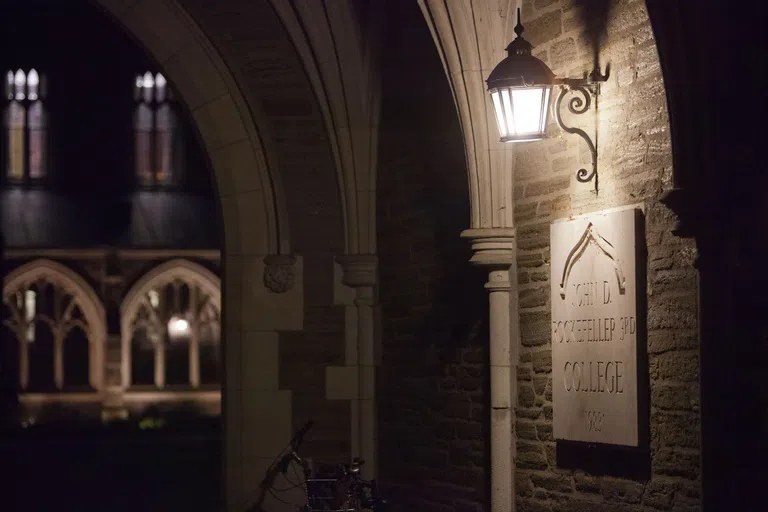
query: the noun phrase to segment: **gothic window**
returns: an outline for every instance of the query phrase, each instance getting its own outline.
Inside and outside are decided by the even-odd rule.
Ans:
[[[10,335],[5,339],[13,345],[3,353],[13,354],[19,389],[23,392],[45,392],[98,387],[101,368],[98,362],[99,351],[97,346],[106,335],[101,306],[94,302],[95,296],[81,278],[65,267],[49,260],[38,260],[16,270],[8,277],[3,296],[5,327]]]
[[[163,75],[147,72],[136,77],[135,86],[135,98],[136,104],[134,116],[135,158],[137,177],[140,184],[147,187],[169,185],[177,179],[181,169],[182,140],[171,92]]]
[[[197,265],[182,260],[167,263],[151,272],[134,287],[127,297],[122,309],[124,331],[123,336],[126,385],[138,386],[169,387],[189,387],[193,388],[218,386],[220,381],[220,293],[218,279],[208,271]]]
[[[36,69],[31,69],[28,73],[21,69],[7,72],[5,85],[6,101],[4,116],[4,136],[5,174],[8,181],[12,183],[32,182],[41,180],[47,173],[47,118],[44,103],[45,90],[44,81]]]

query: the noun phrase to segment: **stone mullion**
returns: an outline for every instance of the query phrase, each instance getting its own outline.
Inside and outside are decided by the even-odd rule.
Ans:
[[[155,384],[157,388],[165,388],[165,337],[164,334],[156,344],[155,349]]]
[[[61,326],[57,326],[53,329],[54,339],[54,379],[57,389],[62,389],[64,385],[64,364],[63,351],[64,331]]]
[[[23,329],[18,329],[18,332],[16,333],[17,341],[19,344],[19,352],[20,366],[19,383],[23,391],[29,387],[29,344],[27,338],[27,328]]]
[[[190,303],[189,310],[193,316],[189,320],[191,328],[189,350],[189,373],[190,385],[194,388],[198,388],[200,384],[200,363],[199,356],[200,326],[198,306],[199,290],[196,285],[190,285]]]
[[[198,388],[200,385],[199,345],[200,335],[200,323],[195,319],[192,323],[189,351],[190,376],[190,385],[194,388]]]

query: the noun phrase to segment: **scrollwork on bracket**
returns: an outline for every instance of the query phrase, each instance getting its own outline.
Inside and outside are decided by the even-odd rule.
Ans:
[[[588,86],[574,86],[570,85],[563,88],[558,96],[555,106],[555,115],[557,123],[562,130],[570,134],[574,134],[578,135],[586,142],[591,153],[593,165],[591,171],[581,167],[577,172],[577,180],[583,183],[587,183],[594,180],[594,191],[598,192],[597,159],[597,150],[595,145],[587,133],[583,129],[566,126],[563,122],[561,112],[561,105],[566,95],[570,93],[578,93],[580,96],[575,96],[570,99],[567,104],[568,110],[575,115],[580,115],[585,113],[589,110],[591,103],[591,95],[596,93],[596,85]]]
[[[265,286],[271,291],[277,293],[284,293],[290,290],[293,286],[295,282],[295,271],[294,266],[297,258],[293,255],[279,255],[269,255],[264,258],[265,265],[263,278]]]
[[[590,109],[593,95],[596,102],[600,91],[600,84],[607,81],[610,76],[610,64],[608,64],[603,75],[597,65],[589,75],[582,78],[572,78],[556,79],[556,83],[562,87],[554,106],[554,111],[556,122],[563,131],[580,136],[587,144],[592,156],[592,167],[591,171],[581,167],[577,172],[577,180],[582,183],[594,182],[594,192],[598,193],[597,152],[597,136],[593,141],[585,131],[579,128],[566,126],[562,119],[561,106],[566,95],[570,93],[577,93],[566,103],[570,114],[579,115],[586,113]]]

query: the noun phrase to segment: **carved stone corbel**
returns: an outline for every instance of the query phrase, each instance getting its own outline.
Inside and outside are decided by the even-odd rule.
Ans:
[[[267,255],[263,260],[265,264],[263,279],[266,287],[271,291],[277,293],[284,293],[290,290],[293,286],[295,282],[295,271],[294,266],[297,258],[293,255],[274,254],[276,255]]]

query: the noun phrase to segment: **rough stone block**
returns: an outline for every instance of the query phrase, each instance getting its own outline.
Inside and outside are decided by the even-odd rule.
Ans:
[[[552,359],[551,350],[552,349],[548,348],[542,351],[537,351],[532,353],[533,368],[536,373],[547,372],[551,372],[552,368]]]
[[[674,493],[677,487],[675,483],[668,481],[664,481],[655,479],[647,483],[644,492],[642,501],[643,505],[660,510],[669,510],[671,507]]]
[[[698,386],[693,386],[690,384],[680,384],[652,383],[651,394],[651,406],[663,410],[691,410],[694,404],[698,404]]]
[[[525,440],[538,441],[536,425],[532,421],[524,420],[519,420],[516,421],[515,431],[517,435],[518,439]]]
[[[559,157],[553,159],[552,164],[552,170],[555,172],[561,172],[569,170],[576,170],[577,166],[577,159],[573,156],[568,155]]]
[[[550,49],[551,62],[551,66],[553,69],[560,69],[565,66],[570,65],[577,56],[576,45],[574,39],[570,37],[553,43]]]
[[[525,384],[521,384],[518,390],[518,405],[529,408],[534,405],[535,395],[534,391],[532,386]]]
[[[541,444],[519,441],[517,444],[517,467],[524,469],[536,469],[540,470],[547,469],[548,465],[547,459]]]
[[[649,367],[651,378],[676,381],[681,382],[697,382],[699,378],[699,356],[697,351],[690,350],[686,351],[673,351],[660,354],[651,355],[649,359],[650,364]]]
[[[514,215],[515,221],[519,223],[528,220],[535,218],[536,213],[537,209],[537,205],[535,202],[525,204],[515,205],[514,211]]]
[[[648,331],[667,328],[676,329],[695,329],[698,323],[696,296],[691,294],[681,297],[658,299],[651,301],[648,313]]]
[[[558,9],[547,13],[531,21],[526,21],[525,26],[525,38],[535,46],[539,46],[557,38],[562,34],[562,14]]]
[[[558,0],[534,0],[533,3],[534,7],[538,10],[540,10],[550,6],[558,2]]]
[[[659,444],[669,446],[674,446],[686,448],[698,448],[700,444],[700,427],[697,414],[688,412],[668,412],[657,411],[652,414],[651,433],[651,439]]]
[[[692,330],[684,330],[678,331],[666,330],[650,331],[648,337],[648,351],[652,354],[658,354],[670,351],[677,350],[696,349],[699,345],[698,338],[696,332]]]
[[[534,268],[542,266],[545,263],[540,253],[523,254],[520,252],[518,252],[517,257],[517,262],[518,268]]]
[[[680,476],[691,479],[696,478],[700,470],[700,456],[697,450],[674,448],[668,448],[664,447],[657,450],[654,454],[652,460],[652,472],[670,476]]]
[[[539,500],[532,498],[525,497],[521,497],[516,501],[517,505],[517,510],[520,512],[552,512],[552,508],[550,507],[548,503],[539,501]]]
[[[579,472],[574,473],[574,481],[576,490],[583,493],[594,493],[592,494],[600,493],[601,486],[600,485],[600,478]]]
[[[565,175],[563,176],[557,176],[544,180],[529,183],[526,187],[525,192],[525,197],[530,198],[548,194],[559,191],[566,190],[570,184],[570,175]]]
[[[604,498],[608,501],[620,502],[634,504],[640,503],[644,491],[643,484],[638,482],[627,480],[604,477],[601,482],[601,492]]]
[[[547,490],[566,493],[573,492],[573,482],[571,476],[564,474],[540,473],[531,473],[530,478],[535,487],[541,487]]]
[[[536,429],[537,435],[539,440],[547,442],[551,442],[554,441],[553,432],[553,428],[551,423],[536,423]]]
[[[523,250],[540,249],[549,246],[549,233],[550,227],[548,222],[547,222],[524,226],[518,229],[518,247]],[[544,261],[548,261],[546,257]]]
[[[534,487],[532,482],[530,478],[530,472],[521,470],[517,470],[515,473],[515,488],[517,496],[532,496]]]
[[[551,338],[550,329],[550,314],[546,311],[538,312],[525,312],[520,314],[520,335],[523,346],[538,346],[543,345],[549,342]]]
[[[542,287],[520,290],[519,295],[519,304],[520,308],[529,308],[545,306],[549,298],[549,293],[547,287],[542,286]]]
[[[534,389],[537,395],[542,395],[550,381],[551,377],[547,375],[539,374],[534,376],[533,383],[534,381]]]

